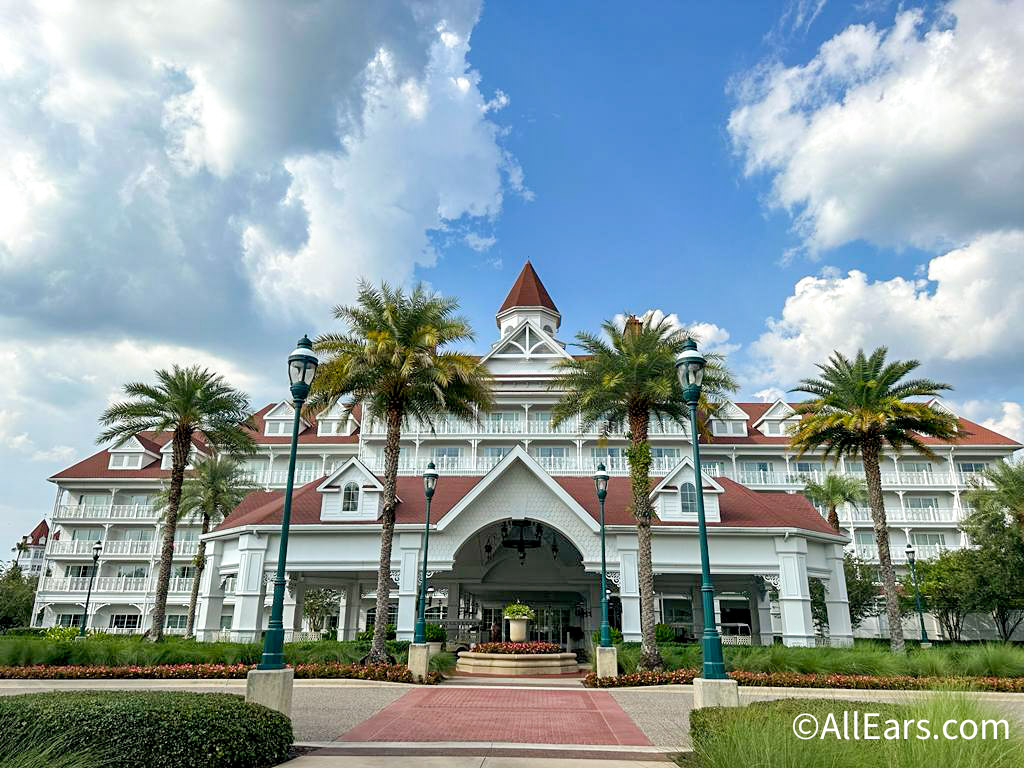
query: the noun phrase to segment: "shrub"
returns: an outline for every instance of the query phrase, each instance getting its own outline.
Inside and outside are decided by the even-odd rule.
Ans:
[[[58,641],[65,640],[73,640],[79,636],[81,631],[78,627],[68,626],[56,626],[46,629],[45,636],[49,639]]]
[[[367,630],[357,633],[356,637],[357,641],[368,642],[372,642],[374,629],[371,625]],[[387,640],[394,640],[397,636],[397,629],[395,624],[387,624],[385,630],[385,636]]]
[[[610,630],[613,645],[620,645],[623,641],[623,636],[621,630],[613,627]],[[595,630],[592,635],[593,644],[595,647],[600,645],[600,630]]]
[[[427,642],[445,642],[447,639],[447,631],[442,625],[436,624],[426,624],[425,629],[425,635]]]
[[[429,660],[429,668],[430,672],[441,676],[448,675],[455,669],[456,663],[456,658],[455,654],[448,652],[442,652],[431,656]]]
[[[0,636],[14,637],[15,636],[45,636],[48,630],[46,628],[32,627],[12,627],[5,630],[0,631]]]
[[[233,768],[273,766],[287,758],[293,738],[291,723],[284,715],[259,705],[246,703],[242,697],[227,694],[172,691],[65,691],[0,697],[0,734],[23,734],[41,723],[40,734],[59,734],[83,750],[101,752],[111,768]]]
[[[504,613],[504,617],[508,619],[520,619],[535,620],[536,616],[534,610],[527,605],[517,602],[505,606]]]
[[[562,648],[558,644],[543,642],[494,642],[490,643],[482,643],[475,645],[472,652],[498,654],[547,654],[560,653]]]
[[[667,624],[660,623],[655,625],[655,638],[658,643],[665,643],[675,641],[675,630]]]

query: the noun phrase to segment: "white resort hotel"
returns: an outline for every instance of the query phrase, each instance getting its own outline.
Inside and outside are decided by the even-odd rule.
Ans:
[[[569,422],[554,429],[550,423],[552,363],[571,354],[559,334],[561,315],[529,262],[496,314],[497,338],[483,360],[494,376],[497,407],[478,423],[445,420],[430,426],[411,423],[403,434],[392,567],[391,618],[400,639],[412,639],[426,504],[420,474],[431,460],[441,473],[431,507],[427,620],[445,625],[452,640],[488,639],[504,605],[518,598],[537,611],[530,639],[585,644],[600,623],[600,510],[591,474],[602,461],[611,473],[607,501],[607,552],[612,623],[627,641],[640,639],[636,528],[631,520],[624,434],[606,440]],[[716,615],[726,643],[842,644],[852,642],[842,558],[849,547],[868,560],[876,557],[869,511],[849,506],[840,511],[843,530],[838,534],[799,492],[806,478],[830,470],[861,474],[861,464],[847,460],[834,467],[819,456],[796,458],[787,448],[786,428],[795,411],[782,402],[729,404],[710,424],[711,437],[702,446],[703,475],[694,478],[689,431],[674,424],[652,424],[653,569],[658,619],[689,639],[702,624],[695,494],[705,498]],[[57,488],[34,613],[37,626],[80,624],[98,540],[102,543],[89,606],[88,627],[110,632],[141,632],[147,628],[154,598],[160,526],[152,501],[170,474],[169,434],[142,433],[119,448],[100,451],[49,478]],[[379,550],[383,425],[357,406],[351,419],[331,410],[301,427],[289,552],[285,623],[295,636],[304,628],[301,606],[306,589],[329,585],[341,595],[330,625],[340,639],[350,639],[373,622]],[[255,639],[269,618],[269,578],[276,566],[292,415],[288,402],[265,405],[256,415],[258,452],[250,461],[252,478],[265,488],[252,494],[208,538],[208,562],[201,586],[197,625],[199,638]],[[909,540],[921,560],[966,543],[957,525],[965,511],[961,496],[971,476],[1022,447],[1012,440],[961,418],[962,438],[954,444],[932,441],[937,459],[907,454],[885,456],[881,471],[896,563]],[[166,630],[184,631],[199,526],[184,524],[178,528]],[[815,630],[808,584],[814,578],[824,584],[828,626]],[[873,622],[857,631],[869,635],[887,631]],[[941,638],[939,627],[929,618],[928,633]]]

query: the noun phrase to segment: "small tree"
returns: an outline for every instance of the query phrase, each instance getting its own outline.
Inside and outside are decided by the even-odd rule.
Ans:
[[[31,624],[32,612],[37,582],[35,577],[26,578],[18,564],[12,564],[0,574],[0,629],[7,629],[13,627],[27,626]]]
[[[971,488],[966,495],[967,503],[979,509],[999,509],[1013,517],[1017,525],[1018,532],[1024,534],[1024,459],[1015,462],[1006,460],[995,463],[986,468],[983,474],[984,483],[972,478]]]
[[[983,502],[981,506],[964,520],[963,528],[978,547],[978,574],[979,602],[982,608],[991,614],[1000,638],[1007,642],[1024,619],[1024,540],[1018,518],[1000,505]]]
[[[958,643],[961,639],[964,621],[967,615],[981,609],[981,595],[977,578],[981,564],[978,551],[969,549],[961,549],[942,552],[936,559],[919,561],[916,565],[919,587],[924,607],[936,617],[948,639]],[[914,604],[914,588],[911,575],[907,574],[902,581],[902,599],[908,612]]]
[[[843,475],[830,472],[820,482],[805,478],[805,487],[802,493],[814,504],[825,508],[828,522],[834,529],[840,530],[840,523],[837,508],[842,504],[848,502],[852,503],[863,502],[868,498],[864,481],[851,475]]]
[[[852,627],[856,628],[861,625],[866,618],[878,615],[881,609],[880,600],[881,595],[878,582],[876,569],[869,563],[848,552],[844,556],[844,568],[849,604],[849,610]]]
[[[333,609],[338,607],[340,596],[337,591],[328,587],[307,590],[303,603],[303,611],[308,621],[311,632],[321,632],[324,628],[327,617],[333,613]]]

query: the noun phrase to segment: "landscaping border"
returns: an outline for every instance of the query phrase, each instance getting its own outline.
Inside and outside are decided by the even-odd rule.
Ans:
[[[1019,693],[1024,693],[1024,678],[992,677],[879,676],[865,675],[797,673],[787,672],[749,672],[740,670],[727,673],[729,677],[744,686],[757,687],[822,688],[872,690],[956,690]],[[672,671],[644,672],[599,678],[595,673],[588,674],[582,682],[587,688],[606,688],[648,686],[679,684],[691,684],[699,671],[695,669],[681,669]]]
[[[0,679],[69,680],[118,679],[245,679],[250,670],[255,669],[256,665],[240,664],[184,664],[141,666],[10,666],[0,667]],[[388,682],[415,683],[413,675],[405,665],[361,665],[327,662],[294,665],[296,679],[357,679]],[[426,684],[437,684],[443,678],[438,673],[430,673],[422,682]]]

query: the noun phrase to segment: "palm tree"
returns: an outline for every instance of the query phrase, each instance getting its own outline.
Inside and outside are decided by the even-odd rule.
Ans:
[[[621,327],[610,320],[601,324],[605,337],[585,332],[578,333],[576,345],[584,351],[583,355],[556,363],[558,374],[550,386],[562,393],[551,415],[556,425],[579,415],[582,429],[601,422],[603,436],[625,424],[630,445],[626,450],[630,465],[633,510],[638,530],[638,575],[641,600],[642,666],[653,669],[663,664],[655,639],[654,595],[651,547],[651,523],[654,511],[649,496],[650,488],[649,473],[652,460],[648,434],[651,418],[686,425],[689,415],[675,371],[675,360],[688,336],[687,331],[672,325],[667,318],[649,313],[642,320],[630,315]],[[701,408],[706,413],[713,413],[719,408],[726,394],[736,390],[736,384],[721,355],[709,354],[703,382]]]
[[[163,369],[155,371],[156,385],[133,382],[124,385],[124,392],[130,399],[107,407],[98,421],[105,428],[96,441],[120,446],[143,431],[172,432],[172,464],[166,504],[167,509],[160,555],[160,563],[149,637],[154,640],[162,639],[178,514],[186,467],[189,461],[194,438],[200,437],[212,448],[236,455],[248,454],[254,450],[249,419],[251,408],[246,395],[228,385],[221,376],[199,366],[181,367],[175,364],[170,371]]]
[[[980,478],[972,478],[970,482],[971,489],[965,495],[966,502],[977,509],[999,510],[1012,515],[1024,533],[1024,459],[1016,462],[1004,460],[986,467]]]
[[[452,344],[474,339],[469,321],[456,315],[458,301],[431,292],[419,284],[408,293],[384,283],[378,288],[361,281],[355,305],[335,307],[334,315],[349,326],[346,334],[325,334],[315,341],[322,360],[307,406],[313,414],[340,401],[346,402],[346,417],[358,402],[375,418],[382,419],[386,427],[381,525],[381,541],[374,632],[369,661],[376,662],[387,660],[386,642],[391,556],[397,500],[396,489],[401,429],[413,419],[432,425],[437,417],[448,414],[465,419],[477,420],[479,411],[489,410],[493,401],[490,376],[476,357],[445,349]]]
[[[194,562],[194,571],[185,637],[194,636],[195,616],[201,578],[206,565],[205,554],[206,542],[201,537],[234,510],[249,493],[260,488],[248,480],[244,466],[236,457],[216,455],[204,458],[196,462],[183,483],[177,513],[177,523],[187,519],[199,519],[201,523],[201,534]],[[163,511],[163,521],[167,523],[169,510],[169,489],[165,489],[157,498],[156,506]]]
[[[854,476],[828,472],[820,482],[806,477],[803,493],[813,504],[827,508],[827,522],[838,531],[841,527],[837,510],[838,506],[846,502],[853,503],[863,502],[867,498],[867,494],[864,481]]]
[[[925,436],[948,440],[958,437],[958,420],[949,413],[933,408],[927,402],[911,401],[907,398],[933,397],[950,386],[927,379],[904,379],[921,364],[915,360],[886,362],[887,349],[881,346],[868,356],[860,349],[852,362],[836,350],[827,363],[818,365],[819,378],[804,379],[793,391],[811,394],[815,398],[795,406],[803,418],[791,438],[791,446],[802,454],[824,447],[826,456],[860,456],[863,462],[890,628],[891,649],[901,653],[904,647],[899,600],[889,547],[888,526],[883,502],[879,461],[884,444],[898,452],[907,446],[928,457],[936,456],[920,437]]]

